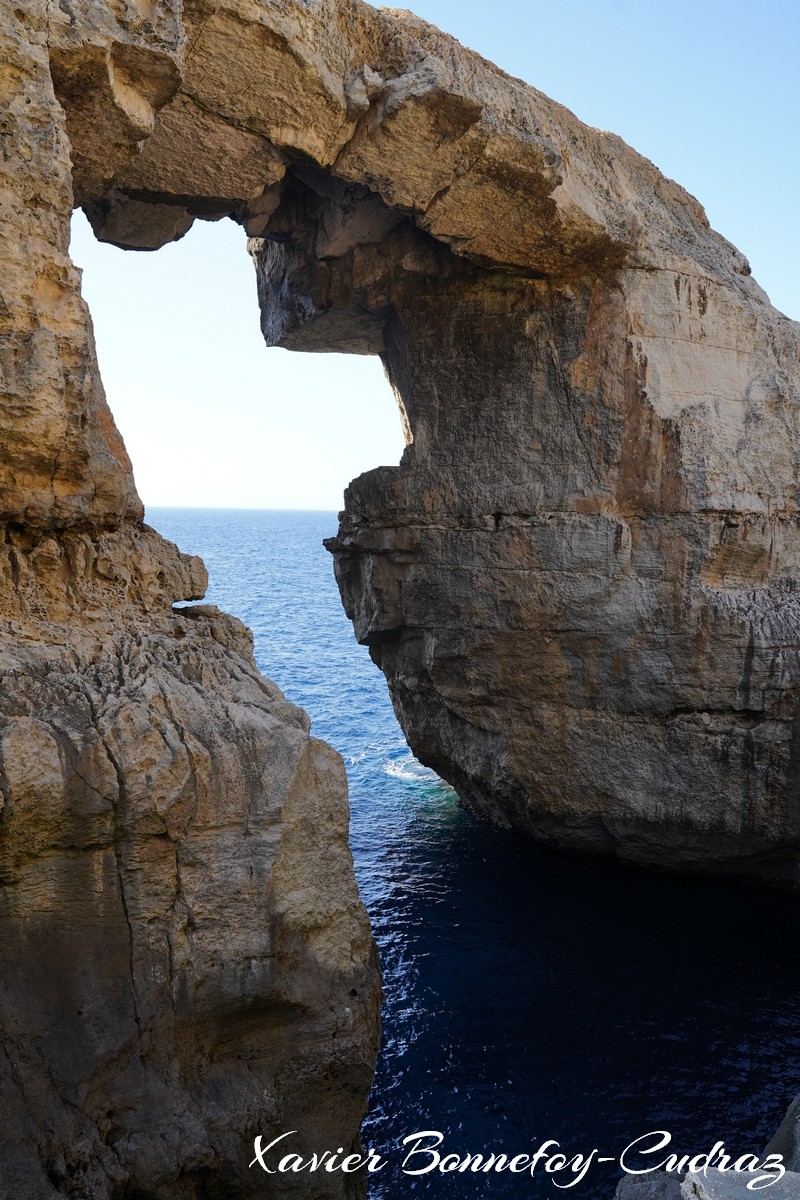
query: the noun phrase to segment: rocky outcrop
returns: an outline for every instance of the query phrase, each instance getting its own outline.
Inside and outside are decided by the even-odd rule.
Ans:
[[[385,361],[402,402],[412,439],[399,469],[374,471],[351,484],[338,538],[330,543],[347,612],[389,681],[396,710],[416,755],[450,781],[478,814],[555,842],[653,863],[771,874],[795,881],[800,828],[795,579],[798,550],[796,509],[797,371],[795,328],[732,277],[726,282],[692,270],[617,270],[609,275],[537,280],[466,267],[394,235],[398,252],[422,271],[415,282],[383,272],[392,303],[384,325]],[[322,326],[332,327],[328,266],[319,291]],[[275,275],[271,248],[260,251],[264,292]],[[379,267],[366,264],[365,308]],[[292,330],[290,344],[301,344],[303,326]],[[297,290],[309,277],[301,265]]]
[[[747,1185],[755,1182],[753,1178],[747,1179],[743,1176],[737,1178],[721,1172],[714,1171],[705,1176],[688,1175],[682,1186],[682,1200],[750,1200],[753,1194],[753,1189]],[[769,1182],[769,1194],[773,1200],[792,1200],[800,1194],[800,1176],[788,1172],[783,1178]]]
[[[339,755],[309,735],[309,719],[256,671],[248,632],[235,619],[203,606],[174,610],[154,603],[146,620],[125,598],[146,588],[149,569],[165,569],[168,547],[152,533],[128,530],[94,539],[83,533],[4,547],[6,616],[16,600],[18,636],[6,635],[0,672],[0,846],[3,1058],[0,1067],[0,1196],[22,1200],[62,1196],[178,1198],[262,1194],[264,1182],[248,1171],[254,1136],[297,1129],[308,1150],[355,1140],[377,1051],[377,972],[369,926],[355,887],[348,844],[346,779]],[[202,569],[171,553],[187,595],[202,589]],[[53,620],[32,621],[32,608],[53,596]],[[82,622],[59,607],[66,591],[79,600]],[[346,1195],[333,1176],[324,1195]]]
[[[690,1172],[682,1179],[657,1173],[650,1177],[626,1176],[617,1188],[614,1200],[750,1200],[755,1195],[764,1194],[770,1196],[772,1200],[795,1200],[800,1193],[800,1176],[789,1171],[780,1178],[745,1172],[739,1174],[729,1171],[710,1170],[705,1173],[697,1174]]]
[[[206,570],[144,525],[127,455],[106,404],[79,279],[67,253],[73,193],[85,203],[104,193],[113,173],[132,157],[181,79],[184,33],[174,5],[31,4],[2,11],[0,69],[7,151],[0,161],[3,197],[0,450],[0,952],[3,966],[0,994],[0,1197],[164,1200],[263,1195],[263,1172],[248,1170],[255,1138],[297,1129],[296,1150],[354,1145],[366,1106],[378,1041],[379,970],[366,914],[358,897],[349,847],[346,779],[339,755],[309,735],[309,719],[256,671],[248,630],[214,608],[174,606],[204,594]],[[358,1177],[325,1176],[315,1194],[335,1197],[359,1195]],[[288,1177],[270,1182],[274,1194],[302,1194],[302,1184]]]
[[[681,1172],[670,1172],[655,1169],[645,1174],[624,1174],[617,1187],[614,1200],[747,1200],[754,1195],[765,1194],[776,1200],[793,1200],[800,1195],[800,1150],[798,1146],[798,1117],[800,1113],[800,1096],[791,1105],[780,1127],[761,1155],[754,1155],[760,1164],[757,1170],[736,1170],[737,1161],[743,1167],[751,1165],[731,1154],[727,1170],[706,1166],[703,1170],[699,1160],[708,1155],[699,1154],[693,1165],[697,1169]],[[745,1159],[753,1152],[744,1152]],[[782,1166],[782,1173],[775,1168]]]
[[[766,1154],[780,1154],[787,1168],[800,1174],[800,1094],[790,1107],[781,1125],[775,1135],[766,1148]]]

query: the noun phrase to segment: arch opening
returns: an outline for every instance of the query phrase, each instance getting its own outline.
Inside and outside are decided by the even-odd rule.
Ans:
[[[83,270],[82,291],[92,314],[101,372],[113,414],[131,456],[138,489],[145,506],[267,508],[339,510],[345,485],[366,470],[399,462],[406,442],[392,393],[377,356],[312,355],[265,347],[260,330],[253,268],[242,230],[230,222],[198,222],[185,238],[153,254],[130,254],[96,240],[82,212],[74,213],[71,255]]]

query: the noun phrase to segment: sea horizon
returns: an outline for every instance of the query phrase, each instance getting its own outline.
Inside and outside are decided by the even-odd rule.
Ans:
[[[342,509],[294,507],[272,507],[225,505],[185,505],[145,504],[145,516],[148,510],[156,509],[163,510],[196,511],[245,512],[292,512],[315,513],[339,513]]]

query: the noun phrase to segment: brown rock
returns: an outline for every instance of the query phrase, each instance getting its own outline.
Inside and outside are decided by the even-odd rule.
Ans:
[[[357,894],[349,848],[346,778],[339,755],[310,736],[308,718],[256,671],[249,634],[240,623],[211,608],[173,610],[174,601],[203,596],[206,570],[144,525],[127,456],[104,399],[80,277],[67,256],[74,162],[78,199],[96,204],[121,243],[144,245],[182,212],[179,203],[146,205],[107,186],[155,127],[155,115],[178,86],[184,32],[173,8],[140,6],[71,5],[6,8],[0,20],[0,74],[9,151],[2,164],[3,222],[0,345],[3,381],[0,530],[0,954],[2,958],[0,1088],[0,1198],[26,1200],[79,1195],[95,1200],[263,1195],[264,1176],[249,1169],[254,1137],[298,1129],[297,1150],[356,1145],[379,1043],[379,970],[366,914]],[[326,1174],[316,1192],[331,1197],[363,1192],[363,1182]],[[235,200],[261,196],[251,173],[249,185]],[[286,1178],[277,1192],[299,1194],[296,1178]]]
[[[349,849],[346,777],[338,754],[309,735],[309,721],[254,667],[251,636],[241,623],[209,606],[170,609],[170,597],[201,595],[206,572],[149,529],[128,526],[106,534],[10,535],[0,558],[4,627],[0,680],[0,950],[4,964],[0,1019],[4,1034],[0,1102],[7,1118],[0,1133],[0,1195],[20,1200],[78,1194],[99,1198],[146,1194],[154,1198],[213,1196],[264,1194],[262,1173],[248,1170],[254,1138],[296,1129],[299,1151],[355,1142],[377,1053],[379,973],[369,925],[356,888]],[[317,1194],[341,1196],[342,1180],[328,1175]]]
[[[53,92],[47,53],[45,5],[32,4],[25,12],[7,5],[0,25],[0,81],[6,130],[17,149],[0,161],[0,185],[2,189],[3,303],[0,312],[0,339],[4,401],[0,418],[0,519],[44,528],[142,517],[128,458],[106,403],[93,349],[88,314],[79,294],[79,274],[68,258],[69,224],[72,201],[69,151],[63,113]]]

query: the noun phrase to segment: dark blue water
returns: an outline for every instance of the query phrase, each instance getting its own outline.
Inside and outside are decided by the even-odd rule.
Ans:
[[[680,880],[556,855],[479,823],[458,808],[452,791],[413,760],[394,718],[383,678],[354,639],[340,604],[323,538],[337,531],[335,513],[151,509],[147,520],[186,551],[202,554],[211,578],[208,600],[241,617],[254,631],[258,666],[312,716],[314,732],[340,750],[348,770],[352,810],[352,843],[359,882],[379,944],[385,977],[384,1045],[363,1139],[390,1160],[371,1188],[374,1200],[397,1200],[408,1195],[463,1200],[487,1196],[531,1200],[563,1194],[543,1175],[402,1174],[399,1141],[416,1130],[442,1130],[449,1151],[528,1153],[552,1137],[571,1155],[592,1151],[615,1159],[631,1140],[657,1128],[671,1132],[677,1152],[702,1152],[720,1138],[735,1154],[762,1150],[800,1086],[799,901],[722,884]],[[582,1200],[612,1197],[620,1167],[596,1165],[566,1194]]]

